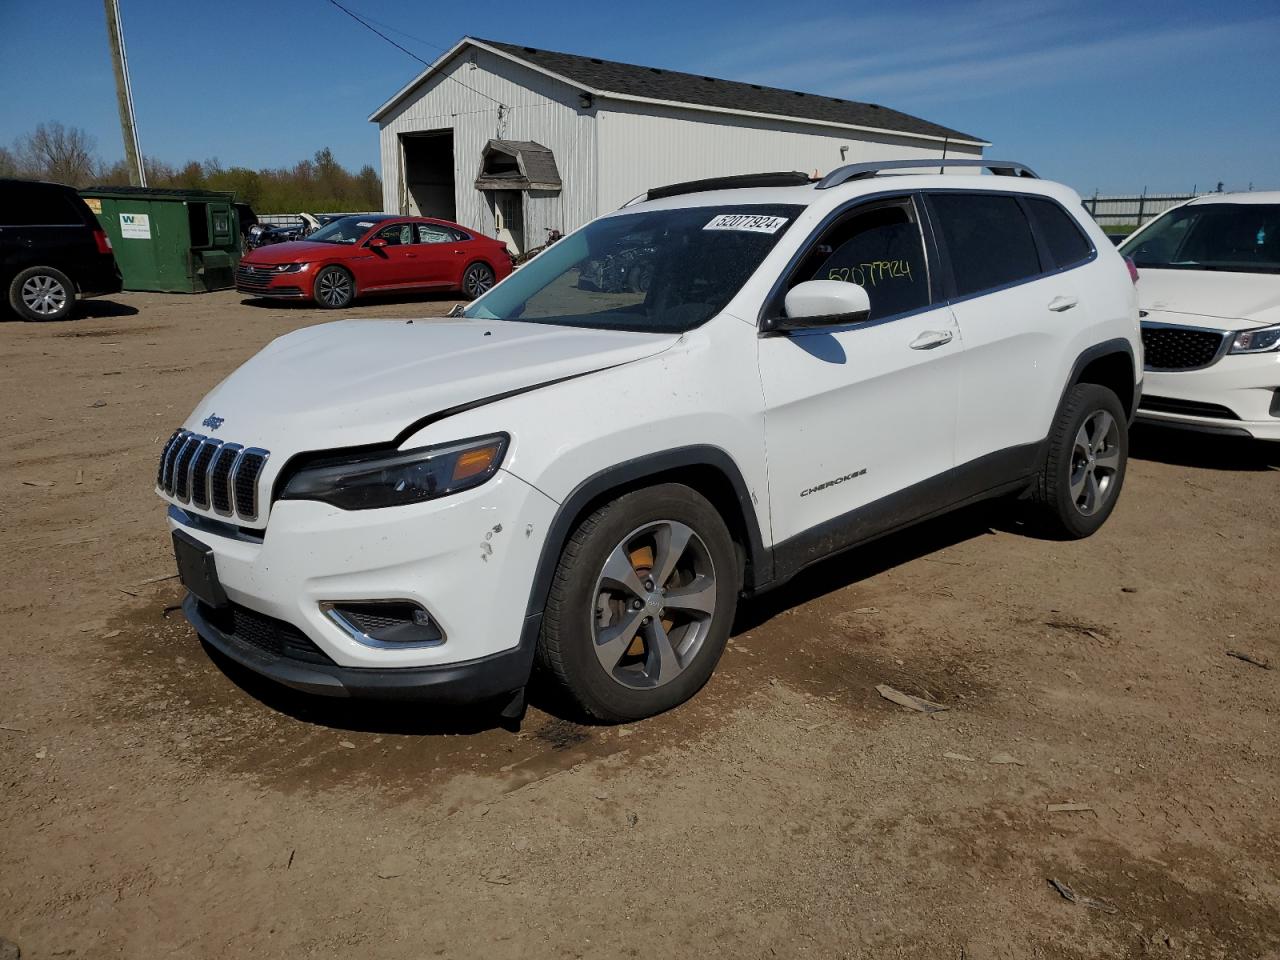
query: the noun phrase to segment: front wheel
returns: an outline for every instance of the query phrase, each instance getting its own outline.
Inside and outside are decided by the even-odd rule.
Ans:
[[[315,301],[319,306],[329,309],[340,309],[348,307],[354,299],[355,293],[354,279],[350,273],[341,267],[331,266],[323,269],[317,274],[314,284],[313,293]]]
[[[716,509],[693,489],[679,484],[665,484],[628,493],[584,518],[565,546],[549,594],[538,651],[540,661],[587,714],[609,723],[636,720],[668,710],[693,696],[710,677],[723,651],[734,616],[741,577],[735,548],[726,525]]]
[[[1067,539],[1080,539],[1091,535],[1102,526],[1116,505],[1123,483],[1127,466],[1128,442],[1127,416],[1120,401],[1110,389],[1094,384],[1076,384],[1069,392],[1054,423],[1044,464],[1033,488],[1031,500],[1036,504],[1045,533]]]
[[[492,288],[496,281],[495,275],[492,269],[485,263],[474,263],[468,267],[464,273],[461,286],[464,293],[470,299],[475,299]]]
[[[51,267],[32,267],[18,273],[10,284],[9,299],[12,309],[23,319],[29,321],[55,321],[64,319],[71,313],[76,301],[75,286],[65,274]]]

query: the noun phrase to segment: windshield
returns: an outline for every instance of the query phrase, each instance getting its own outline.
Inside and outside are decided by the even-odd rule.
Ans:
[[[377,225],[377,221],[359,217],[343,217],[327,224],[306,238],[310,241],[343,244],[355,244],[373,227]]]
[[[803,208],[790,205],[742,205],[699,207],[629,213],[602,218],[547,248],[498,287],[472,304],[462,315],[469,317],[648,332],[685,332],[711,319],[737,293]]]
[[[1240,272],[1280,272],[1280,204],[1193,203],[1166,213],[1122,246],[1121,253],[1132,257],[1138,268],[1206,270]]]

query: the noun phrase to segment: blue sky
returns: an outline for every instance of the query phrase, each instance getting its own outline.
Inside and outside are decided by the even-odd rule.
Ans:
[[[465,4],[408,0],[349,0],[348,7],[396,30],[388,34],[428,61],[465,34],[880,103],[992,140],[989,156],[1020,160],[1080,191],[1176,191],[1225,183],[1228,189],[1280,187],[1280,1],[1207,3],[1184,0],[939,2],[935,0],[802,5],[766,0],[708,3],[672,0],[596,5],[543,0]],[[346,165],[377,164],[377,129],[364,118],[422,67],[323,0],[121,0],[140,132],[145,152],[170,162],[216,157],[225,165],[271,166],[291,163],[328,144]],[[92,0],[0,0],[0,143],[6,144],[44,120],[86,127],[106,158],[122,155],[101,2]]]

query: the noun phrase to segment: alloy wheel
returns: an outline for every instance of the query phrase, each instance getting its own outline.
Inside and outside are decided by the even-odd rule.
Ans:
[[[1115,418],[1106,410],[1097,410],[1082,423],[1075,437],[1071,460],[1069,487],[1073,505],[1082,516],[1091,516],[1104,506],[1114,493],[1117,475],[1121,465],[1119,438],[1119,426]]]
[[[650,689],[670,683],[692,663],[707,637],[716,607],[717,586],[714,566],[705,543],[690,526],[676,521],[656,520],[631,532],[610,552],[597,579],[592,620],[593,650],[601,666],[614,681],[633,689]]]
[[[476,265],[469,269],[464,280],[464,290],[470,297],[475,298],[488,291],[494,284],[494,277],[488,269],[480,265]]]
[[[351,296],[351,282],[345,274],[334,269],[324,274],[319,278],[318,287],[318,293],[321,300],[329,306],[341,306],[347,303]]]
[[[20,294],[24,305],[33,312],[41,316],[55,316],[63,310],[67,302],[68,297],[66,289],[58,280],[46,275],[37,275],[29,278],[23,283]]]

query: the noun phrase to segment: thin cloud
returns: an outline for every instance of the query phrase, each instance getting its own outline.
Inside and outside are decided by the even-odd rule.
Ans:
[[[1087,18],[1056,2],[986,7],[978,17],[972,9],[951,8],[919,17],[927,23],[927,31],[916,31],[910,43],[902,40],[909,17],[873,17],[819,22],[775,32],[769,44],[732,45],[711,67],[738,79],[858,99],[885,99],[895,105],[955,102],[991,96],[993,83],[1012,79],[1020,88],[1058,84],[1080,72],[1112,75],[1167,63],[1172,54],[1244,46],[1275,36],[1280,28],[1280,16],[1212,25],[1124,28],[1108,12]]]

